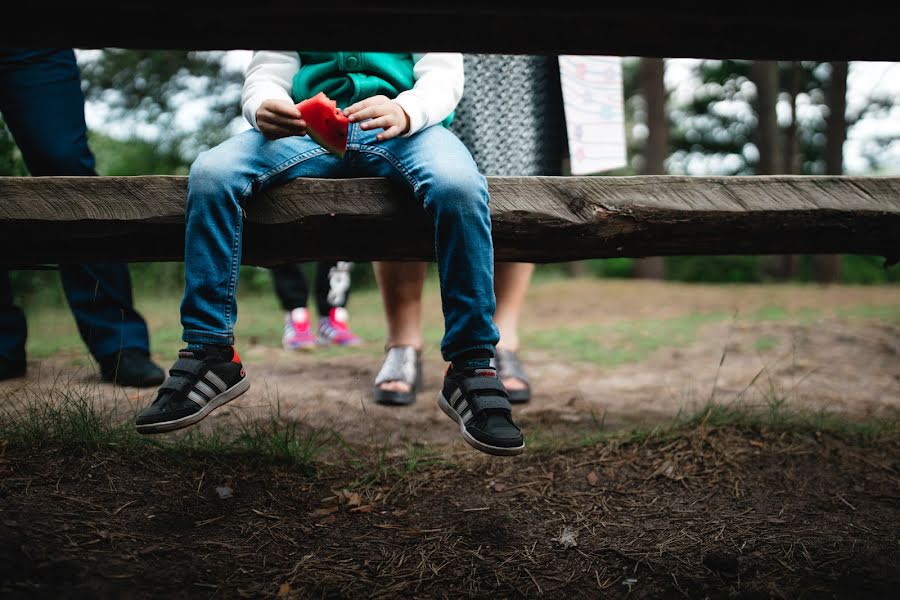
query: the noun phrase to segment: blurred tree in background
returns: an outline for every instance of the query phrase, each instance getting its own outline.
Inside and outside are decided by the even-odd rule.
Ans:
[[[152,142],[165,159],[158,166],[170,166],[175,170],[182,170],[189,166],[199,152],[223,141],[233,134],[235,123],[241,121],[240,102],[243,73],[240,69],[226,67],[225,52],[203,52],[105,49],[80,54],[79,59],[87,102],[102,103],[108,112],[108,120],[121,122],[134,128],[128,138]],[[170,164],[173,157],[181,158],[179,165]]]

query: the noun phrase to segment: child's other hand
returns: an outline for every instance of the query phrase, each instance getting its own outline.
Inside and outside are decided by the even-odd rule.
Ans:
[[[261,133],[268,139],[273,140],[291,136],[301,136],[306,134],[307,126],[295,104],[286,100],[265,100],[260,106],[256,114],[257,126]]]
[[[360,125],[360,129],[367,130],[382,128],[384,131],[376,135],[376,140],[383,141],[405,134],[409,129],[409,117],[400,105],[383,95],[379,95],[365,99],[346,108],[344,114],[351,123],[363,121]]]

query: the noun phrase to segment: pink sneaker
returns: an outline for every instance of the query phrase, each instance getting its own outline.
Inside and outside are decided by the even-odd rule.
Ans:
[[[310,350],[315,348],[317,340],[315,335],[311,330],[308,310],[305,308],[295,308],[286,316],[282,343],[283,347],[287,350]]]
[[[361,339],[349,329],[348,321],[349,317],[348,311],[342,307],[336,307],[331,309],[328,317],[320,320],[319,327],[319,337],[318,339],[320,344],[332,344],[341,346],[358,345],[361,343]]]

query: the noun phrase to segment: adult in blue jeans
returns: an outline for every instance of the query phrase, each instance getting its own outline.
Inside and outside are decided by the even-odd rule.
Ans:
[[[72,49],[42,49],[0,48],[0,112],[19,148],[29,172],[34,176],[96,176],[94,157],[88,145],[79,69]],[[99,365],[102,380],[130,386],[156,386],[164,380],[164,371],[150,359],[148,330],[145,321],[133,306],[130,274],[125,264],[59,264],[62,285],[82,338]],[[0,265],[0,380],[24,376],[26,372],[25,347],[27,328],[24,312],[13,303],[13,293],[7,269]]]

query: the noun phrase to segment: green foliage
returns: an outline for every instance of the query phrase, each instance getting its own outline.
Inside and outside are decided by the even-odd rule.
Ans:
[[[156,174],[161,175],[187,175],[191,163],[171,148],[138,138],[119,140],[92,130],[89,134],[89,144],[96,158],[96,168],[99,175],[108,176],[127,176]]]
[[[678,256],[666,258],[666,277],[671,280],[686,282],[705,282],[746,283],[763,281],[761,258],[754,256]]]
[[[244,74],[239,70],[225,68],[223,52],[197,52],[119,49],[109,48],[78,56],[86,98],[90,101],[102,101],[110,112],[110,119],[150,127],[158,133],[152,140],[166,155],[177,155],[189,163],[203,150],[216,145],[230,136],[233,123],[240,118],[240,95]],[[200,101],[205,107],[200,120],[186,127],[177,120],[178,110],[187,104]]]
[[[675,256],[666,258],[666,279],[685,282],[708,283],[761,283],[775,281],[766,271],[766,257],[758,256],[723,255],[724,256]],[[900,282],[900,264],[885,268],[883,258],[876,256],[854,255],[842,255],[841,260],[842,264],[840,282],[847,284],[876,285]],[[802,282],[813,282],[812,263],[812,256],[802,256],[801,261],[801,272],[796,280]]]
[[[847,255],[842,258],[841,282],[851,284],[862,284],[867,285],[900,282],[900,264],[885,268],[883,258],[876,256],[854,255]]]
[[[630,278],[633,274],[633,270],[634,260],[630,258],[614,258],[610,259],[595,259],[587,261],[588,269],[590,273],[597,277],[612,278]]]

